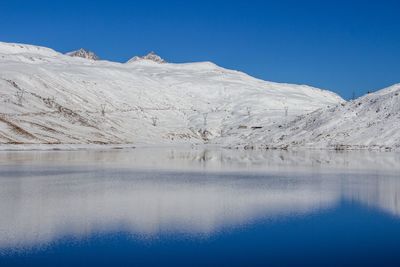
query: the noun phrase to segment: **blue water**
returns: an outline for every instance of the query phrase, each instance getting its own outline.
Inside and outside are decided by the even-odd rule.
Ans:
[[[331,168],[308,163],[294,164],[295,156],[285,154],[286,165],[274,163],[274,157],[261,169],[243,162],[243,154],[236,164],[231,155],[222,161],[218,153],[217,162],[210,155],[207,165],[191,154],[183,157],[163,157],[162,152],[158,161],[151,160],[158,168],[138,161],[140,154],[73,154],[66,152],[42,154],[8,154],[0,163],[0,266],[400,266],[400,175],[390,162],[362,171],[358,168],[360,156]],[[171,160],[180,164],[171,169]]]

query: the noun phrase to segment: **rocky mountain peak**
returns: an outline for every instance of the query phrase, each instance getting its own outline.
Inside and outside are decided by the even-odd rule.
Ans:
[[[72,57],[79,57],[91,60],[100,60],[100,59],[95,53],[85,49],[81,48],[81,49],[67,53],[65,54]]]
[[[128,63],[133,62],[144,60],[147,60],[152,61],[158,63],[167,63],[164,59],[159,56],[154,52],[153,51],[144,56],[136,56],[129,60]]]

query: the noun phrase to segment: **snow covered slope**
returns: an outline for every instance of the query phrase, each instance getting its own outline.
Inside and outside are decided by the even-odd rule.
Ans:
[[[136,60],[124,64],[105,61],[97,61],[64,55],[48,48],[27,45],[0,43],[0,144],[116,144],[138,143],[152,144],[200,143],[209,142],[216,143],[237,142],[242,139],[242,132],[248,137],[260,127],[268,127],[327,106],[333,106],[344,101],[334,93],[306,86],[266,82],[249,76],[241,72],[225,69],[209,62],[178,64],[160,63],[149,60]]]
[[[310,114],[302,116],[294,120],[281,123],[278,127],[272,126],[256,131],[239,141],[242,145],[259,146],[266,148],[307,147],[320,148],[327,148],[340,150],[345,149],[389,149],[400,150],[400,84],[388,88],[364,96],[358,99],[329,108],[318,110]]]

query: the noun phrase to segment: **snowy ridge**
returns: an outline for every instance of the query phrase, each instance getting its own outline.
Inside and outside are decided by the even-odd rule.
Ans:
[[[20,54],[24,54],[28,55],[29,54],[35,55],[56,56],[61,54],[49,48],[31,45],[26,44],[22,44],[8,43],[0,42],[1,52],[3,54],[13,54],[11,55]]]
[[[208,143],[232,147],[251,147],[274,148],[304,147],[344,149],[349,148],[399,148],[399,89],[398,85],[347,103],[337,95],[331,92],[303,85],[284,84],[263,81],[238,71],[224,69],[210,62],[175,64],[155,61],[146,56],[123,64],[114,62],[90,60],[67,56],[47,48],[25,45],[0,43],[0,143],[7,144],[201,144]]]
[[[400,83],[388,88],[366,95],[355,100],[335,106],[330,108],[318,110],[310,114],[302,116],[295,120],[283,123],[278,127],[270,127],[248,136],[246,141],[247,145],[257,141],[260,147],[269,148],[305,147],[320,148],[327,148],[339,150],[348,149],[393,149],[398,150],[400,147]]]

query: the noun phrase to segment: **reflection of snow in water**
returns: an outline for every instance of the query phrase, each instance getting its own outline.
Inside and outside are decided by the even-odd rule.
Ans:
[[[400,216],[398,200],[400,181],[398,172],[381,174],[375,173],[366,175],[359,172],[347,171],[353,166],[350,159],[338,172],[321,173],[321,165],[316,166],[311,154],[308,160],[297,154],[281,153],[260,153],[216,151],[181,151],[163,150],[156,153],[148,150],[139,152],[95,152],[21,153],[1,154],[0,161],[3,165],[0,172],[0,247],[5,248],[43,244],[57,239],[64,235],[83,237],[95,232],[105,232],[122,230],[141,235],[154,235],[166,231],[181,234],[213,234],[226,227],[236,227],[259,219],[297,216],[333,206],[342,198],[353,199]],[[205,172],[139,171],[137,167],[147,168],[156,166],[161,168],[205,170]],[[260,166],[257,173],[240,172],[236,174],[224,172],[232,169],[244,170],[253,165]],[[339,157],[330,154],[329,162],[342,162]],[[320,162],[327,162],[327,158],[319,157]],[[333,168],[340,168],[340,164],[335,164]],[[362,162],[359,156],[355,162]],[[384,162],[392,162],[388,157]],[[296,168],[304,171],[294,172]]]

